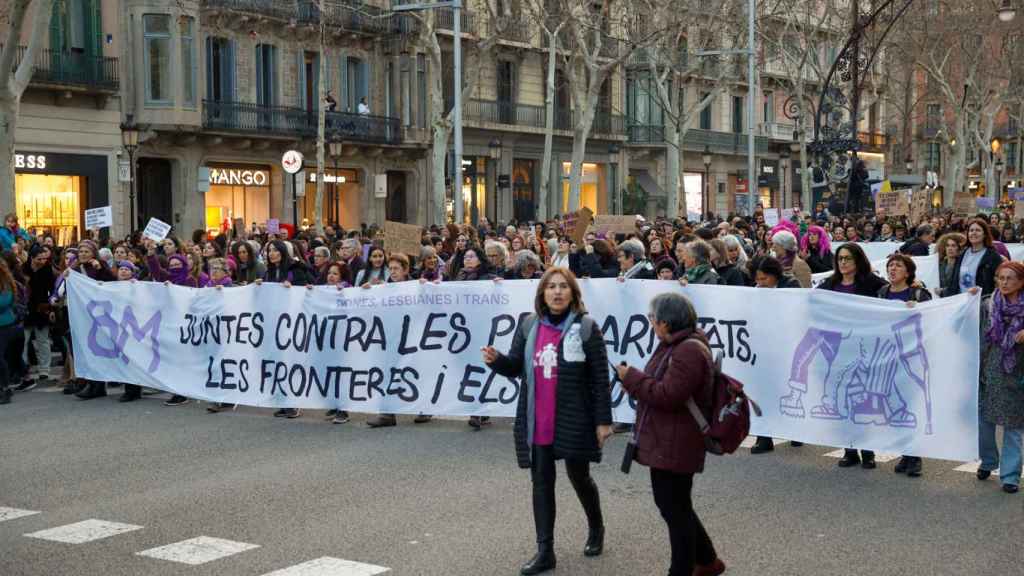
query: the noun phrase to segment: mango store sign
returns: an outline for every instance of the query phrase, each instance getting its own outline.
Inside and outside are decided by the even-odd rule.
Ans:
[[[269,183],[269,172],[262,170],[213,168],[210,171],[210,183],[216,185],[235,185],[258,186],[267,186]]]

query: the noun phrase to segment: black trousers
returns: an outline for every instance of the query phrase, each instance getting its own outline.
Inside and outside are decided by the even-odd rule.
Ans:
[[[17,371],[21,361],[21,357],[20,350],[16,355],[14,352],[17,347],[24,342],[20,337],[22,334],[22,328],[16,324],[11,324],[6,326],[0,327],[0,393],[4,393],[13,382],[14,378],[21,378]],[[11,365],[15,363],[18,365]]]
[[[711,564],[717,556],[712,543],[692,505],[692,494],[693,474],[685,474],[651,468],[650,473],[654,500],[668,527],[671,550],[671,564],[669,576],[692,576],[695,564],[706,565]]]
[[[534,517],[538,545],[551,545],[553,541],[556,512],[555,489],[556,476],[553,446],[533,446],[531,475],[532,483]],[[590,475],[588,462],[584,460],[574,460],[566,459],[565,464],[567,475],[582,505],[591,529],[603,528],[603,519],[600,506],[599,494],[596,484]]]

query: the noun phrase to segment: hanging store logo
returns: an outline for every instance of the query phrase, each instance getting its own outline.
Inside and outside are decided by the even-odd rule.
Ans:
[[[253,170],[225,169],[210,169],[210,183],[216,185],[240,185],[263,186],[268,185],[269,177],[267,171]]]
[[[45,169],[47,165],[45,155],[19,154],[14,154],[14,164],[16,169]]]

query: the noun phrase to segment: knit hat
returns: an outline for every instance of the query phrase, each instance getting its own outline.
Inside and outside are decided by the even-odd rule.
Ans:
[[[132,272],[133,277],[137,277],[139,272],[138,268],[129,260],[121,260],[116,262],[116,269],[126,268]]]

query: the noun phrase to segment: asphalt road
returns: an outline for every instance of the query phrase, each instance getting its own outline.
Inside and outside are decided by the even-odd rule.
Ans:
[[[297,420],[272,419],[269,410],[246,409],[211,415],[198,402],[172,409],[161,405],[162,394],[129,404],[117,404],[114,397],[82,402],[45,389],[15,395],[14,403],[0,409],[0,575],[218,575],[263,575],[327,556],[389,569],[388,575],[444,576],[514,574],[534,550],[529,477],[515,466],[510,421],[501,420],[482,432],[471,432],[463,420],[439,420],[420,426],[403,416],[398,427],[371,431],[360,414],[343,426],[323,421],[322,412],[307,412]],[[925,460],[925,477],[913,480],[892,474],[893,461],[873,471],[838,469],[825,447],[780,445],[773,454],[714,457],[696,483],[694,502],[731,575],[864,574],[1024,574],[1024,495],[1003,495],[996,480],[978,482],[972,473],[954,470],[960,463]],[[559,470],[556,574],[666,574],[669,558],[666,532],[651,498],[647,470],[637,465],[628,477],[617,470],[626,438],[618,436],[593,471],[601,492],[608,533],[603,557],[584,559],[585,520],[563,470]],[[105,538],[75,544],[27,535],[92,519],[141,527]],[[147,551],[202,536],[232,541],[235,553],[193,566],[210,547],[171,550],[172,561]],[[351,567],[328,571],[290,569],[280,574],[351,576],[374,574],[374,569]],[[21,509],[39,513],[16,517]]]

